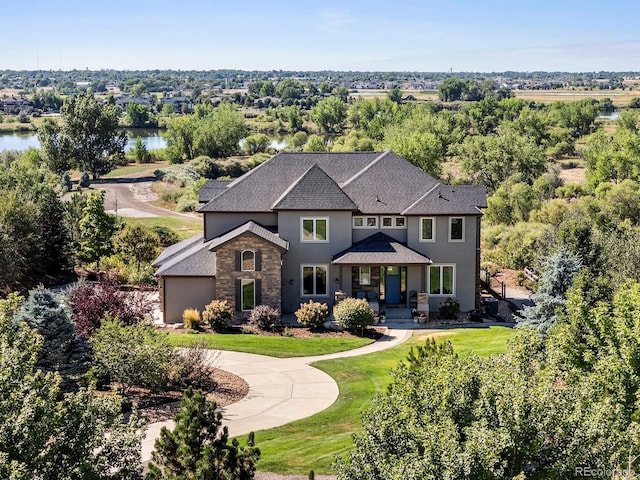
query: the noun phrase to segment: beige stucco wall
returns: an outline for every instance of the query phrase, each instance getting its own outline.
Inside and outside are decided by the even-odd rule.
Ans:
[[[163,289],[163,294],[161,300],[163,303],[163,318],[165,323],[169,324],[182,322],[182,312],[188,308],[195,308],[202,312],[205,306],[215,298],[216,294],[216,280],[212,277],[162,277],[159,281],[164,282]]]

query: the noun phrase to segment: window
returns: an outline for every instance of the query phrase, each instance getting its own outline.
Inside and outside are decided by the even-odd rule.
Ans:
[[[369,266],[360,266],[359,269],[359,284],[362,285],[370,285],[371,283],[371,267]]]
[[[449,222],[449,242],[464,242],[464,217],[450,217]]]
[[[328,230],[329,218],[318,218],[313,217],[309,218],[301,218],[301,242],[328,242]]]
[[[302,265],[302,295],[307,296],[316,295],[325,296],[328,294],[327,289],[327,265]]]
[[[455,265],[429,265],[428,281],[429,287],[428,291],[432,295],[454,295],[455,275]]]
[[[242,311],[249,311],[254,309],[255,305],[255,279],[241,279],[241,301]]]
[[[406,221],[405,217],[395,216],[393,217],[382,217],[381,224],[383,228],[406,228]]]
[[[420,242],[435,242],[435,218],[431,217],[420,218]]]
[[[377,228],[378,224],[378,216],[354,216],[353,219],[353,228]]]
[[[250,250],[244,250],[241,255],[241,271],[255,271],[255,253]]]

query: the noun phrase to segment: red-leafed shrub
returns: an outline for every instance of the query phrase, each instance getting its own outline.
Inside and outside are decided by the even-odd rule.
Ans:
[[[113,317],[118,317],[123,324],[128,325],[139,323],[145,319],[154,309],[154,301],[149,293],[145,291],[138,291],[130,292],[121,290],[115,276],[107,275],[94,283],[82,283],[72,289],[69,293],[68,299],[73,313],[72,318],[75,324],[77,335],[83,338],[89,338],[100,325],[106,313]]]

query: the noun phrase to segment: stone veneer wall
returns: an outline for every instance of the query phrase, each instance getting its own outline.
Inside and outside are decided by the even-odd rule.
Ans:
[[[238,279],[255,279],[260,280],[260,298],[256,298],[256,305],[264,304],[281,311],[281,252],[276,246],[251,233],[245,233],[216,249],[216,295],[219,300],[226,300],[231,305],[238,316],[246,316],[248,312],[241,312],[235,309],[236,299],[236,284]],[[256,271],[241,271],[237,269],[236,260],[237,253],[245,250],[253,250],[260,259],[256,267],[260,269]]]

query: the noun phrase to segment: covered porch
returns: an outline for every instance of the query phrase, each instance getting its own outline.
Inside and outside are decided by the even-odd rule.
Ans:
[[[336,280],[339,290],[347,296],[365,299],[371,303],[373,309],[402,308],[414,308],[413,302],[417,301],[416,292],[425,290],[426,266],[432,263],[430,259],[406,246],[395,239],[383,233],[378,232],[334,256],[332,264],[340,266],[340,275]]]

